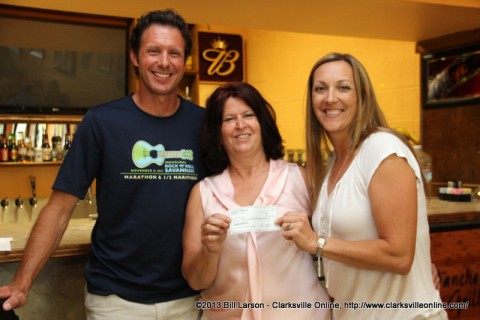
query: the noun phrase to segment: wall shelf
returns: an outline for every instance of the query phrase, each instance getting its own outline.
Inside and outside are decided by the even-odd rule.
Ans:
[[[8,122],[13,123],[59,123],[74,124],[79,123],[82,119],[84,115],[71,115],[49,114],[2,114],[0,117],[0,123],[4,123]]]
[[[62,161],[53,161],[49,162],[45,161],[46,162],[0,162],[0,167],[19,166],[60,166],[62,163]]]

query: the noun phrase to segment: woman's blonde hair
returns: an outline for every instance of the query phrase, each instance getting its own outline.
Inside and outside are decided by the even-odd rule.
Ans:
[[[394,130],[388,128],[388,124],[378,104],[372,84],[365,68],[356,58],[349,54],[334,53],[330,53],[318,60],[313,66],[308,77],[306,107],[306,129],[307,179],[312,207],[315,208],[318,200],[320,189],[326,173],[326,158],[332,154],[331,145],[326,132],[316,117],[312,104],[312,96],[314,72],[322,65],[331,62],[340,61],[344,61],[351,66],[353,73],[358,105],[358,110],[355,116],[353,124],[350,130],[349,146],[352,150],[356,150],[367,137],[372,133],[378,131],[386,131],[398,136],[411,150],[411,146],[405,138]]]

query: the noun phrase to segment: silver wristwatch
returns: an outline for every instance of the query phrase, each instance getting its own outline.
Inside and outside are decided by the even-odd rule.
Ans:
[[[326,237],[324,236],[320,236],[317,241],[316,255],[319,257],[322,257],[322,253],[323,249],[326,244]]]

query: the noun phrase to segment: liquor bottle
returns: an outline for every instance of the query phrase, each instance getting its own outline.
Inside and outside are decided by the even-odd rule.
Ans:
[[[287,152],[287,161],[291,163],[295,163],[295,159],[294,157],[295,155],[294,150],[290,149],[288,149]]]
[[[189,55],[186,60],[185,65],[185,69],[186,69],[190,70],[193,69],[193,60],[192,55]]]
[[[53,136],[52,139],[52,153],[51,151],[52,157],[52,161],[62,160],[64,158],[60,156],[59,153],[61,150],[61,137],[59,136]],[[61,155],[63,156],[63,152]]]
[[[423,174],[427,183],[431,183],[432,179],[432,159],[430,155],[428,154],[423,150],[421,145],[415,145],[413,148]]]
[[[71,146],[71,139],[70,134],[66,133],[65,136],[65,142],[63,147],[63,151],[64,157],[65,157],[67,153]]]
[[[11,163],[12,162],[17,162],[18,158],[18,149],[15,140],[15,138],[12,138],[11,143],[9,155]]]
[[[12,133],[10,133],[8,137],[8,147],[10,150],[12,143],[13,138],[14,140],[14,134]]]
[[[25,136],[25,144],[27,151],[26,157],[26,161],[29,162],[34,160],[34,150],[32,145],[31,138],[27,136],[26,138]]]
[[[431,194],[432,171],[432,158],[429,154],[424,151],[421,145],[414,145],[413,147],[415,154],[416,157],[419,163],[420,168],[425,179],[426,185],[427,183],[426,189],[429,194]]]
[[[62,140],[61,136],[57,136],[56,143],[56,149],[57,157],[57,161],[63,161],[64,157],[62,142]]]
[[[0,160],[1,162],[5,162],[9,161],[9,150],[7,142],[7,138],[4,136],[3,135],[2,141],[0,145]]]
[[[42,153],[42,160],[45,161],[52,161],[52,149],[49,143],[48,134],[46,133],[43,134]]]
[[[297,151],[297,162],[296,160],[297,165],[304,167],[306,166],[306,163],[304,159],[304,150],[300,149],[298,150]]]
[[[18,136],[17,146],[18,150],[18,161],[21,162],[26,162],[27,154],[27,149],[25,143],[24,137],[24,133],[19,131]]]

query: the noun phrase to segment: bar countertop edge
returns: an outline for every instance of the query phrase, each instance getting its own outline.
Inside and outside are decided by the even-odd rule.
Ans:
[[[456,202],[440,200],[434,196],[427,200],[428,212],[428,219],[430,226],[431,232],[448,231],[463,229],[480,228],[480,202]],[[69,225],[59,246],[51,257],[62,257],[88,255],[90,249],[91,233],[96,220],[89,218],[81,218],[77,219],[71,219]],[[23,255],[24,249],[32,227],[31,223],[17,224],[0,224],[0,237],[12,237],[11,251],[0,251],[0,263],[20,261]]]

